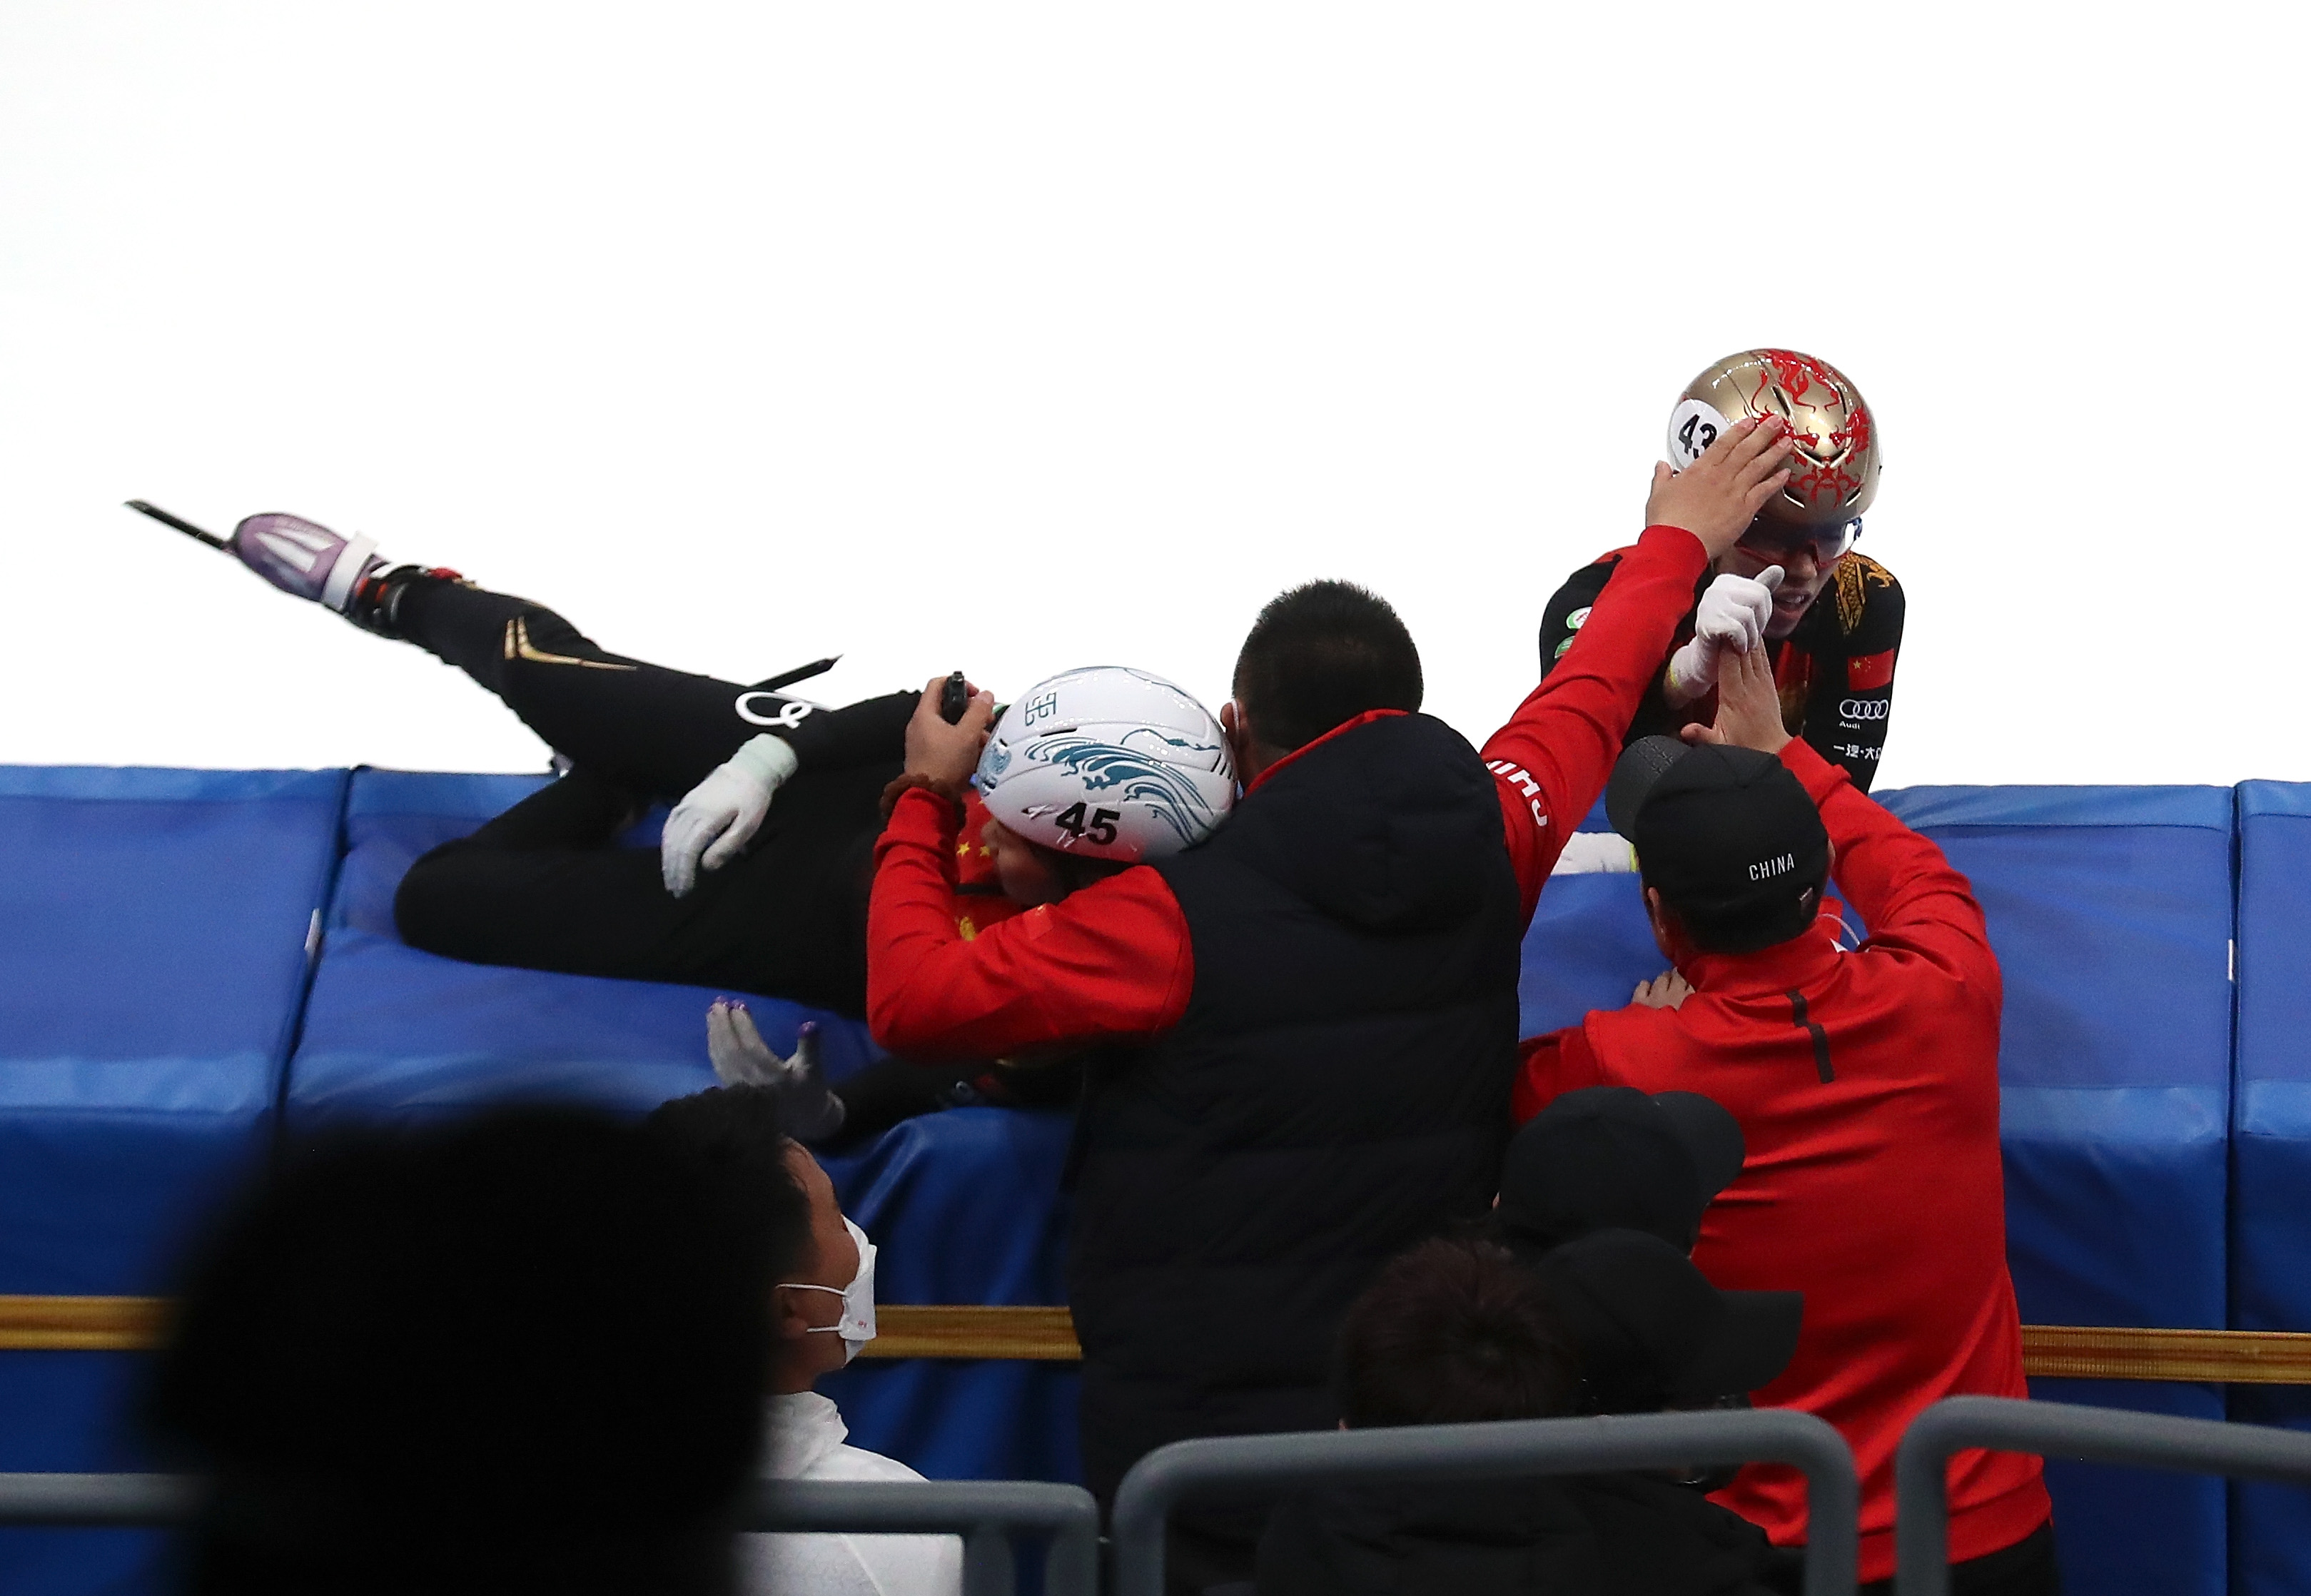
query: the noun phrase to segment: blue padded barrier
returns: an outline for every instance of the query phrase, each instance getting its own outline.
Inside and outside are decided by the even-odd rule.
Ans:
[[[2238,789],[2237,1032],[2236,1093],[2231,1122],[2234,1182],[2231,1223],[2233,1325],[2241,1330],[2311,1331],[2311,786],[2254,781]],[[2232,1487],[2233,1589],[2237,1596],[2272,1596],[2311,1589],[2311,1513],[2302,1491],[2241,1482]],[[2232,1390],[2231,1416],[2243,1420],[2311,1430],[2311,1390],[2244,1385]]]
[[[354,776],[345,824],[347,850],[285,1102],[292,1134],[338,1118],[428,1118],[518,1098],[580,1101],[629,1113],[715,1084],[704,1049],[704,1014],[714,990],[472,965],[410,949],[394,933],[391,896],[410,863],[427,849],[468,832],[536,789],[542,779],[362,771]],[[1058,1268],[1064,1221],[1056,1202],[1068,1116],[962,1109],[900,1126],[858,1156],[825,1160],[847,1208],[878,1243],[878,1292],[893,1303],[1055,1304],[1065,1301]],[[1077,1478],[1072,1369],[1028,1364],[868,1363],[851,1368],[823,1388],[842,1406],[855,1444],[898,1457],[935,1478]],[[805,1018],[820,1022],[823,1062],[838,1080],[877,1055],[859,1021],[756,996],[748,1001],[770,1044],[783,1051]],[[629,841],[655,843],[648,828]]]
[[[2026,1322],[2219,1328],[2227,1323],[2224,1256],[2228,1099],[2231,793],[2198,788],[1923,788],[1876,795],[1898,816],[1935,839],[1975,881],[2007,983],[2001,1061],[2010,1260]],[[2223,1483],[2058,1463],[2049,1467],[2066,1575],[2073,1590],[2216,1592],[2225,1588]],[[1528,1034],[1573,1023],[1585,1008],[1626,1004],[1633,985],[1663,968],[1630,876],[1587,876],[1552,880],[1526,942],[1521,994]],[[2036,1396],[2220,1418],[2223,1394],[2211,1387],[2040,1380]]]
[[[413,952],[393,937],[389,897],[409,860],[533,790],[533,779],[383,773],[244,773],[0,771],[0,1291],[148,1291],[171,1217],[262,1147],[277,1087],[295,1128],[337,1115],[410,1117],[525,1095],[578,1098],[632,1112],[709,1083],[701,1019],[710,991],[468,966]],[[2311,1191],[2311,1065],[2297,1064],[2310,983],[2287,935],[2295,893],[2311,894],[2311,850],[2287,852],[2306,789],[2241,793],[2246,856],[2242,1007],[2237,1103],[2228,1092],[2231,794],[2199,789],[1926,789],[1881,795],[1973,874],[2006,966],[2005,1121],[2011,1251],[2026,1319],[2047,1323],[2224,1324],[2226,1221],[2237,1241],[2238,1324],[2311,1330],[2289,1276]],[[1064,1212],[1056,1196],[1066,1117],[964,1110],[902,1126],[859,1156],[828,1161],[848,1204],[882,1243],[881,1288],[887,1302],[1057,1303]],[[1073,1372],[1052,1365],[865,1362],[831,1382],[859,1443],[942,1476],[1074,1476]],[[2225,1576],[2219,1484],[2058,1466],[2053,1474],[2072,1589],[2211,1591]],[[1627,877],[1565,877],[1550,884],[1526,949],[1522,998],[1530,1031],[1618,1002],[1661,965]],[[136,1360],[93,1354],[0,1354],[0,1467],[119,1468],[111,1426]],[[57,1592],[126,1588],[140,1551],[132,1539],[19,1532],[0,1543],[0,1588]],[[2236,1577],[2258,1592],[2303,1587],[2280,1497],[2264,1510],[2245,1487],[2235,1498]],[[2206,1388],[2042,1382],[2039,1395],[2213,1417],[2222,1403]],[[329,878],[342,811],[346,852],[298,1050],[283,1079],[282,1051],[297,1024],[306,927]],[[825,1033],[838,1075],[872,1056],[859,1026],[837,1021]],[[2297,1417],[2292,1393],[2240,1389],[2254,1417]],[[766,1033],[781,1042],[807,1011],[757,999]],[[2237,1137],[2237,1213],[2225,1211],[2225,1129]],[[55,1200],[79,1170],[92,1179],[74,1202]]]
[[[411,949],[399,941],[392,919],[392,895],[411,861],[437,844],[465,834],[537,788],[542,778],[431,774],[362,770],[354,775],[344,823],[347,849],[284,1104],[292,1136],[337,1116],[410,1118],[461,1112],[487,1103],[534,1097],[582,1102],[632,1113],[715,1084],[705,1053],[703,1016],[715,990],[470,964]],[[804,1018],[822,1018],[829,1068],[839,1076],[867,1056],[859,1028],[793,1005],[759,998],[751,1004],[768,1040],[785,1048]]]
[[[138,1295],[161,1291],[181,1226],[262,1156],[304,990],[308,937],[335,867],[345,772],[0,768],[0,1293]],[[90,1353],[0,1352],[0,1470],[95,1470],[135,1463],[118,1441],[137,1360]],[[135,1578],[153,1549],[144,1535],[15,1531],[0,1536],[0,1589],[60,1592],[100,1591]]]
[[[2232,793],[2224,788],[1913,788],[1883,797],[1891,811],[1939,842],[1975,883],[2006,983],[2001,1062],[2010,1259],[2025,1322],[2221,1329],[2228,1322],[2226,1251],[2230,1021]],[[2223,1592],[2228,1583],[2224,1482],[2057,1461],[2047,1467],[2066,1584],[2099,1592]],[[2226,1416],[2220,1387],[2037,1379],[2034,1397],[2215,1419]]]
[[[1552,877],[1544,886],[1523,946],[1520,981],[1521,1035],[1533,1037],[1575,1023],[1589,1010],[1626,1006],[1637,981],[1660,974],[1667,964],[1653,938],[1637,886],[1627,874],[1579,874]],[[1601,794],[1576,829],[1584,833],[1609,833]]]
[[[1065,1303],[1062,1270],[1068,1213],[1058,1188],[1073,1121],[1067,1112],[958,1109],[902,1123],[854,1156],[824,1160],[852,1217],[878,1243],[877,1294],[885,1303],[1051,1304]],[[932,1478],[1022,1478],[1081,1482],[1076,1420],[1077,1372],[1069,1364],[866,1359],[819,1384],[841,1406],[856,1443],[901,1458]]]

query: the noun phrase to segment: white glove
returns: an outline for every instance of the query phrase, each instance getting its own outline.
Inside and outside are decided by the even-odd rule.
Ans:
[[[661,876],[667,892],[679,899],[693,888],[697,869],[717,870],[742,851],[763,821],[779,787],[796,772],[798,761],[789,743],[766,733],[751,739],[685,796],[668,816],[661,837]]]
[[[1633,847],[1626,840],[1613,833],[1577,833],[1568,838],[1551,871],[1552,876],[1593,873],[1632,873],[1637,868]]]
[[[1695,636],[1671,656],[1664,686],[1670,703],[1680,706],[1698,699],[1714,687],[1723,651],[1745,654],[1761,643],[1773,610],[1773,597],[1783,577],[1783,567],[1770,566],[1753,580],[1729,572],[1719,575],[1704,593],[1696,612]]]
[[[818,1060],[816,1024],[804,1023],[798,1029],[794,1053],[783,1060],[768,1047],[744,1004],[724,999],[711,1005],[707,1017],[708,1050],[717,1077],[725,1086],[769,1087],[779,1095],[781,1123],[789,1136],[807,1143],[824,1139],[842,1129],[847,1106],[826,1086]]]

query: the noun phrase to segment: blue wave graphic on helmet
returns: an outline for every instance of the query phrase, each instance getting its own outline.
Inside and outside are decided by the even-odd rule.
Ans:
[[[1056,737],[1031,746],[1025,754],[1027,763],[1046,764],[1075,773],[1086,794],[1103,794],[1147,805],[1187,845],[1199,841],[1214,828],[1221,815],[1197,784],[1173,765],[1134,748],[1084,737]],[[1220,746],[1157,733],[1135,731],[1134,737],[1153,735],[1168,748],[1217,756]]]

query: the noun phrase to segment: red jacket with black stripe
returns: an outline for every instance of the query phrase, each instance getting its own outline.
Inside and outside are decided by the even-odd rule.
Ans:
[[[1579,1025],[1527,1042],[1513,1106],[1521,1121],[1563,1092],[1598,1084],[1705,1093],[1740,1121],[1749,1154],[1741,1173],[1707,1211],[1693,1260],[1722,1289],[1802,1290],[1805,1299],[1799,1348],[1783,1376],[1754,1395],[1757,1404],[1811,1411],[1836,1427],[1853,1447],[1862,1477],[1862,1580],[1891,1574],[1894,1451],[1911,1420],[1932,1402],[1957,1394],[2026,1397],[2018,1314],[2006,1260],[1997,1068],[2002,982],[1980,907],[1940,849],[1866,797],[1804,741],[1791,741],[1781,756],[1816,800],[1835,848],[1836,882],[1872,934],[1851,953],[1815,932],[1751,955],[1702,955],[1683,970],[1696,990],[1678,1007],[1592,1011]],[[1950,1467],[1950,1557],[1957,1562],[2018,1542],[2050,1517],[2038,1458],[1975,1451],[1958,1454]],[[1806,1539],[1803,1481],[1792,1469],[1752,1466],[1717,1498],[1790,1545]]]

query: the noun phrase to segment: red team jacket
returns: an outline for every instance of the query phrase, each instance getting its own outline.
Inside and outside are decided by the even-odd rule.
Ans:
[[[981,839],[988,815],[976,790],[965,794],[964,811],[954,850],[952,900],[947,908],[958,935],[965,941],[973,940],[981,931],[1019,912],[1020,905],[1003,894],[990,851]]]
[[[1723,1103],[1741,1123],[1749,1148],[1743,1172],[1708,1210],[1693,1259],[1712,1282],[1726,1289],[1798,1289],[1806,1293],[1798,1352],[1782,1377],[1755,1395],[1758,1405],[1801,1408],[1834,1425],[1853,1448],[1862,1480],[1861,1579],[1892,1574],[1893,1461],[1899,1437],[1920,1409],[1951,1394],[2026,1397],[2017,1309],[2005,1255],[1997,1066],[2002,981],[1969,884],[1936,847],[1861,793],[1803,740],[1792,740],[1781,755],[1816,800],[1836,850],[1836,878],[1872,935],[1853,953],[1813,935],[1751,955],[1700,956],[1684,971],[1697,990],[1678,1008],[1593,1011],[1577,1026],[1528,1042],[1513,1107],[1521,1121],[1563,1091],[1600,1084],[1699,1091]],[[2051,1516],[2038,1458],[1976,1451],[1958,1453],[1950,1469],[1950,1558],[1962,1562],[2015,1544]],[[1788,1546],[1806,1538],[1803,1480],[1793,1469],[1753,1466],[1717,1497]]]
[[[1140,866],[963,938],[953,919],[958,820],[955,806],[919,789],[903,795],[880,841],[869,911],[868,1018],[876,1042],[911,1058],[1000,1057],[1047,1043],[1156,1033],[1178,1023],[1194,985],[1194,957],[1186,921],[1161,874]],[[1652,526],[1617,569],[1575,645],[1481,752],[1497,781],[1506,841],[1528,920],[1551,866],[1607,780],[1632,714],[1683,620],[1707,562],[1699,540],[1679,528]]]

